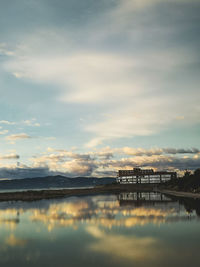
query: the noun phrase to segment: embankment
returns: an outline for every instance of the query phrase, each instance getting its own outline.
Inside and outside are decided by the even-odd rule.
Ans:
[[[32,201],[44,199],[61,198],[61,197],[74,196],[86,195],[97,194],[105,194],[107,193],[118,194],[122,192],[131,192],[138,191],[142,192],[149,191],[155,191],[155,186],[153,185],[125,185],[111,184],[113,185],[109,185],[97,186],[93,188],[73,189],[69,189],[47,190],[41,190],[37,191],[31,190],[20,192],[14,192],[0,193],[0,201]]]
[[[200,199],[200,194],[198,193],[186,192],[178,191],[168,190],[162,189],[157,190],[162,193],[178,197],[189,198]]]

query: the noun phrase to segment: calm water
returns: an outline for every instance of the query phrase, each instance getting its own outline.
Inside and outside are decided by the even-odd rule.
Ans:
[[[66,266],[101,266],[117,267],[122,266],[183,266],[199,266],[200,232],[200,205],[197,201],[187,200],[186,202],[172,199],[163,195],[152,193],[125,193],[118,195],[103,195],[80,197],[73,197],[57,200],[46,200],[34,202],[8,202],[0,203],[0,266],[38,266],[51,266],[55,267]]]

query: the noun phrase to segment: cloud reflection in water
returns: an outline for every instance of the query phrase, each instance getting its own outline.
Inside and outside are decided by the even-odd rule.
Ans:
[[[0,254],[1,258],[0,263],[4,262],[4,266],[10,266],[18,259],[18,264],[23,261],[26,267],[27,261],[31,267],[31,263],[40,265],[43,260],[48,261],[48,266],[65,266],[66,261],[71,266],[81,266],[80,262],[84,261],[85,266],[91,265],[91,259],[95,260],[97,266],[132,266],[133,261],[138,266],[146,266],[148,259],[148,266],[161,266],[155,263],[161,264],[163,260],[168,258],[165,247],[168,246],[168,252],[174,259],[178,255],[182,255],[181,248],[171,243],[169,244],[168,236],[174,236],[180,230],[176,226],[181,224],[188,225],[188,222],[198,222],[198,218],[194,211],[189,215],[185,208],[176,201],[161,202],[135,201],[122,201],[115,195],[96,195],[98,196],[72,197],[63,199],[51,200],[45,200],[33,202],[8,202],[0,203]],[[186,237],[188,241],[194,233],[188,232]],[[191,248],[194,253],[196,246],[192,244]],[[180,250],[180,254],[174,255],[176,250]],[[166,232],[169,227],[171,232]],[[15,258],[9,258],[11,254]],[[76,257],[79,255],[80,259]]]
[[[47,202],[50,204],[46,206],[47,201],[42,201],[40,206],[36,207],[31,204],[25,208],[18,206],[11,208],[0,210],[0,227],[6,226],[14,230],[20,222],[20,218],[25,216],[27,220],[33,223],[37,222],[41,223],[47,227],[48,231],[52,231],[54,228],[71,226],[76,229],[82,224],[86,223],[87,224],[109,228],[116,226],[131,227],[138,225],[142,226],[149,223],[158,225],[163,223],[184,220],[188,219],[188,214],[177,202],[161,203],[150,205],[137,206],[136,203],[131,205],[121,205],[116,196],[94,196],[92,197],[86,197],[80,198],[72,197],[64,200]]]

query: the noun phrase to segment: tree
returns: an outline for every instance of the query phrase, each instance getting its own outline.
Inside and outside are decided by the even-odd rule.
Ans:
[[[196,169],[194,172],[194,176],[199,176],[200,178],[200,168]]]
[[[184,177],[189,177],[191,174],[191,172],[186,169],[184,175]]]

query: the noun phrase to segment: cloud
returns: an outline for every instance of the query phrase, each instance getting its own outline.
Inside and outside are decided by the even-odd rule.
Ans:
[[[90,154],[79,154],[72,152],[64,150],[54,150],[54,152],[59,152],[57,153],[44,155],[40,156],[36,156],[30,159],[34,164],[36,166],[42,166],[44,165],[49,166],[50,169],[56,171],[60,171],[65,172],[66,175],[73,176],[91,176],[93,172],[97,167],[97,165],[94,158],[92,158]],[[51,151],[54,149],[50,149]]]
[[[61,173],[57,172],[50,171],[48,167],[30,167],[26,166],[16,167],[16,165],[12,165],[14,166],[2,167],[0,167],[0,178],[20,179],[25,178],[29,178],[42,177],[50,175],[56,175]]]
[[[161,132],[164,132],[170,124],[171,129],[175,124],[181,127],[187,124],[189,128],[190,127],[198,122],[199,119],[197,118],[198,110],[196,113],[196,103],[193,107],[189,107],[190,111],[186,109],[181,113],[185,113],[185,121],[177,123],[176,114],[178,107],[182,110],[181,105],[186,106],[187,99],[186,101],[187,93],[182,99],[182,103],[174,96],[173,100],[170,98],[173,96],[166,96],[164,99],[160,97],[158,92],[158,95],[151,96],[147,94],[147,97],[139,97],[135,98],[132,102],[128,100],[123,107],[119,103],[117,111],[115,108],[96,122],[90,122],[85,125],[84,130],[95,136],[86,145],[86,147],[94,147],[102,143],[106,140],[111,140],[119,138],[130,138],[136,136],[147,136]],[[191,113],[195,115],[190,117],[188,112],[193,112]]]
[[[154,134],[158,132],[167,125],[173,120],[170,115],[166,120],[162,120],[162,113],[164,112],[159,112],[158,108],[150,106],[152,103],[150,99],[145,105],[145,99],[142,104],[139,100],[138,103],[134,103],[134,107],[129,108],[125,107],[119,109],[111,112],[109,116],[99,122],[98,122],[85,126],[85,131],[92,133],[97,136],[89,141],[86,145],[86,147],[94,147],[106,140],[109,140],[126,137],[130,138],[136,136],[146,136]],[[163,113],[163,117],[167,118],[166,117]]]
[[[27,120],[25,120],[18,122],[14,122],[5,120],[1,120],[0,123],[0,124],[13,125],[23,125],[35,127],[39,127],[40,125],[41,124],[37,122],[35,118]]]
[[[26,165],[20,164],[20,166],[16,167],[16,164],[14,165],[7,164],[6,166],[0,164],[0,178],[19,179],[26,178],[30,178],[50,176],[61,175],[69,177],[84,176],[91,176],[93,172],[97,167],[97,165],[91,160],[92,161],[87,161],[73,160],[62,162],[64,163],[57,162],[57,160],[53,161],[43,161],[39,160],[35,160],[32,165],[28,166]]]
[[[56,140],[56,137],[51,136],[49,137],[45,137],[46,140]]]
[[[171,154],[173,155],[178,154],[200,154],[200,150],[197,148],[186,149],[182,148],[178,149],[174,148],[155,148],[149,149],[137,148],[125,147],[121,149],[116,149],[116,152],[128,155],[141,156],[150,156],[154,155]]]
[[[6,130],[2,130],[1,132],[0,130],[0,135],[3,135],[8,133],[10,131]]]
[[[47,153],[35,156],[29,160],[34,164],[35,167],[44,166],[48,166],[53,171],[61,171],[70,176],[95,176],[100,177],[111,176],[116,177],[117,171],[120,169],[131,169],[136,166],[147,168],[153,168],[156,170],[171,170],[180,173],[186,169],[195,170],[200,166],[200,150],[197,148],[186,149],[182,148],[161,148],[149,149],[125,147],[121,148],[111,148],[107,147],[94,151],[88,151],[88,153],[81,154],[63,149],[58,149],[48,148]]]
[[[26,139],[28,139],[33,138],[25,133],[20,133],[18,134],[13,134],[5,137],[5,139],[12,142],[13,141],[21,140]]]
[[[36,156],[32,158],[33,161],[38,162],[51,161],[62,162],[70,158],[77,160],[86,161],[91,160],[91,158],[90,154],[85,153],[83,154],[74,153],[73,151],[69,151],[60,149],[56,149],[48,148],[48,152],[56,152],[54,153],[48,154],[40,156]]]
[[[4,155],[0,155],[0,160],[5,160],[14,159],[18,159],[21,157],[17,154],[12,153],[10,154]]]
[[[24,120],[23,123],[28,126],[36,127],[40,127],[40,123],[34,121],[36,120],[34,119],[30,120]]]
[[[62,167],[67,169],[68,171],[68,172],[78,176],[80,175],[83,176],[91,176],[94,170],[97,169],[97,166],[93,160],[86,161],[84,160],[71,160],[73,161],[68,161],[63,164]]]
[[[111,13],[113,17],[113,18],[117,18],[122,17],[123,19],[123,21],[128,21],[133,18],[133,14],[141,13],[145,11],[147,11],[147,12],[152,8],[158,7],[163,4],[163,0],[120,0],[116,6],[116,7]],[[183,0],[174,0],[176,1],[170,0],[165,0],[165,5],[170,4],[187,4],[187,1]],[[191,3],[198,3],[198,0],[191,0]]]
[[[96,156],[101,159],[107,160],[112,158],[114,156],[112,152],[101,151],[97,152],[91,153],[95,155],[93,156]]]
[[[169,148],[165,148],[167,149],[163,149],[164,152],[170,154],[195,154],[200,153],[200,150],[198,148],[184,149],[179,149]]]
[[[14,51],[13,51],[10,49],[9,49],[7,44],[5,43],[0,43],[0,57],[2,55],[9,56],[13,56],[14,55]]]
[[[86,146],[95,147],[104,142],[121,138],[131,138],[135,136],[147,136],[159,133],[169,128],[194,125],[199,123],[200,114],[198,93],[199,75],[194,71],[199,63],[199,56],[194,44],[197,37],[189,43],[185,41],[179,41],[191,35],[191,28],[195,34],[196,24],[196,13],[188,15],[188,5],[194,12],[197,1],[166,1],[154,0],[132,1],[124,0],[116,2],[100,15],[92,17],[93,21],[85,25],[77,25],[70,30],[62,30],[57,27],[36,29],[19,40],[13,56],[4,61],[3,69],[13,74],[16,78],[43,84],[49,84],[56,89],[56,100],[79,105],[79,110],[81,114],[84,105],[89,105],[92,111],[92,118],[82,123],[82,130],[88,133],[91,137]]]
[[[200,82],[198,70],[199,60],[199,37],[197,26],[199,15],[199,1],[167,0],[119,0],[110,2],[101,12],[91,9],[91,13],[84,22],[69,23],[65,24],[66,14],[62,17],[59,12],[58,24],[52,24],[48,27],[40,24],[31,29],[27,28],[29,33],[16,33],[16,46],[7,44],[0,44],[0,53],[3,54],[1,66],[2,70],[13,74],[12,80],[17,84],[23,82],[23,85],[30,83],[28,87],[22,89],[21,93],[30,89],[31,101],[45,96],[47,104],[55,107],[52,111],[42,102],[42,111],[37,109],[38,114],[53,112],[56,118],[57,112],[66,111],[59,114],[59,118],[68,113],[73,126],[70,130],[61,132],[70,136],[75,128],[83,132],[86,147],[93,148],[101,144],[122,138],[130,139],[136,136],[144,137],[179,128],[185,128],[189,129],[200,122],[199,94],[198,87]],[[168,169],[182,170],[186,167],[193,169],[199,165],[199,148],[149,148],[119,147],[114,149],[100,150],[95,150],[83,153],[65,150],[50,150],[43,154],[32,157],[27,172],[21,168],[15,172],[22,172],[22,176],[32,172],[39,167],[43,168],[40,173],[52,173],[59,172],[74,175],[115,175],[119,168],[131,168],[137,165],[159,169]],[[15,125],[25,128],[19,132],[26,131],[27,127],[39,127],[40,123],[31,117],[14,122],[7,120],[1,120],[0,125],[11,127]],[[12,142],[32,138],[27,133],[11,134],[9,133],[5,140]],[[75,116],[82,118],[81,125],[76,125]],[[55,138],[50,135],[41,139],[46,142]],[[41,6],[48,11],[51,4],[45,5],[46,1]],[[52,9],[50,13],[58,16],[57,9]],[[52,123],[52,128],[59,126],[60,120],[56,124]],[[0,134],[6,134],[6,130],[1,129]],[[32,104],[38,108],[38,100]],[[176,135],[174,143],[179,142]],[[53,143],[60,142],[58,138]],[[35,86],[40,89],[35,91]],[[104,6],[103,2],[99,5]]]
[[[48,148],[46,152],[34,156],[29,159],[29,164],[27,165],[20,164],[19,166],[1,163],[0,167],[0,178],[19,178],[55,175],[59,174],[70,177],[84,176],[91,177],[89,176],[104,177],[116,177],[117,173],[119,169],[131,169],[137,166],[144,168],[152,168],[155,170],[165,170],[176,171],[180,176],[185,169],[194,170],[200,167],[200,152],[198,148],[191,148],[187,149],[183,148],[153,148],[149,149],[125,147],[119,148],[114,148],[107,147],[94,151],[89,151],[86,153],[76,153],[72,150]],[[0,160],[19,159],[19,155],[13,152],[13,153],[5,155],[0,155]]]
[[[11,122],[6,120],[1,120],[0,123],[1,124],[13,125],[17,124],[15,122]]]
[[[136,85],[131,74],[132,62],[129,58],[115,54],[99,52],[101,53],[87,51],[83,52],[79,51],[74,51],[74,53],[60,56],[59,55],[38,57],[34,55],[28,55],[14,59],[6,64],[7,69],[14,73],[15,76],[19,78],[27,78],[47,83],[51,82],[65,88],[60,99],[62,101],[80,103],[95,103],[101,101],[112,102],[116,102],[115,98],[111,97],[117,92],[116,98],[134,96],[134,86],[136,91]]]
[[[120,169],[131,169],[136,166],[139,166],[145,168],[153,168],[156,170],[173,170],[178,172],[187,169],[194,170],[200,167],[200,157],[192,157],[194,158],[187,157],[183,157],[181,158],[172,156],[156,155],[158,156],[154,155],[152,156],[141,156],[130,158],[124,158],[117,160],[111,160],[107,162],[104,163],[104,166],[111,170],[113,167],[116,171]]]

